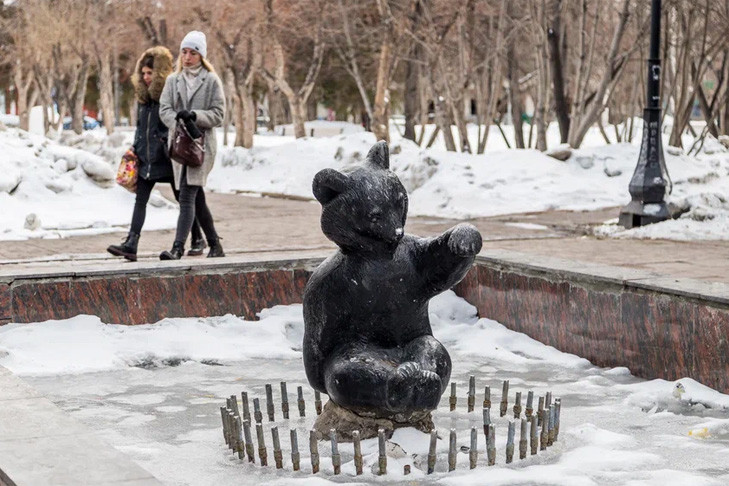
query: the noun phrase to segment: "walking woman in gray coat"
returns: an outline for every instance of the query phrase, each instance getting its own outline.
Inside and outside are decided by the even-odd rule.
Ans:
[[[159,182],[171,183],[176,200],[179,200],[179,193],[173,183],[173,171],[168,152],[168,129],[159,118],[160,98],[166,79],[173,72],[173,56],[165,46],[156,46],[146,50],[138,60],[132,79],[138,104],[138,121],[134,139],[133,150],[138,159],[138,177],[136,189],[136,196],[129,233],[125,240],[119,245],[110,245],[106,250],[113,255],[121,256],[131,261],[136,261],[139,237],[146,217],[146,207],[155,184]],[[192,245],[188,255],[202,255],[205,245],[198,223],[192,223]]]
[[[184,123],[193,138],[204,135],[205,156],[202,166],[195,168],[185,166],[172,159],[175,185],[180,191],[180,210],[174,243],[171,250],[162,252],[159,258],[163,260],[176,260],[182,258],[185,243],[189,235],[196,215],[210,247],[207,257],[223,257],[224,253],[219,237],[214,227],[213,218],[207,205],[203,188],[214,163],[217,146],[217,142],[214,128],[222,124],[225,108],[225,99],[221,82],[210,63],[206,60],[207,50],[205,33],[197,31],[190,31],[181,42],[176,71],[167,78],[160,100],[160,118],[173,134],[177,123]]]

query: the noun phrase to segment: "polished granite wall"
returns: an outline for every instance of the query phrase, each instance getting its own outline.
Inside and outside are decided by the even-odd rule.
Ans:
[[[488,317],[562,351],[584,357],[599,366],[609,367],[626,366],[636,376],[672,380],[689,377],[729,394],[729,294],[726,287],[708,284],[704,295],[696,287],[689,291],[685,281],[674,280],[678,285],[670,286],[664,279],[613,269],[601,267],[597,273],[594,268],[576,271],[551,265],[549,271],[542,266],[485,259],[480,262],[454,290],[477,308],[480,316]],[[692,282],[701,288],[702,282]]]
[[[256,312],[273,306],[300,303],[305,285],[311,272],[311,266],[303,264],[293,268],[262,268],[258,265],[208,269],[200,271],[110,274],[93,276],[77,276],[70,278],[46,278],[18,279],[9,284],[0,284],[0,324],[11,322],[26,323],[67,318],[82,314],[97,315],[105,323],[139,324],[156,322],[166,317],[189,317],[233,314],[252,320],[256,318]]]
[[[527,256],[505,252],[492,252],[491,257],[478,257],[476,265],[455,289],[456,293],[476,306],[481,316],[490,318],[560,350],[582,356],[600,367],[628,366],[633,374],[647,378],[675,379],[688,376],[723,392],[729,392],[729,286],[666,278],[638,271],[546,259],[530,260]],[[0,284],[0,324],[11,322],[26,323],[90,314],[99,316],[103,322],[129,324],[152,323],[167,317],[209,316],[232,313],[251,320],[263,308],[300,302],[307,279],[321,259],[234,264],[218,264],[207,268],[193,267],[182,269],[157,268],[124,273],[99,271],[94,274],[25,276]]]

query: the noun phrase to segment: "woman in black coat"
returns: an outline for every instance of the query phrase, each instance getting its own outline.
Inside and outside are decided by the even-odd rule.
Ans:
[[[173,183],[173,172],[167,149],[168,127],[159,119],[159,101],[166,79],[173,70],[173,56],[166,47],[158,46],[146,50],[139,59],[132,79],[138,103],[138,121],[133,148],[139,162],[135,204],[129,233],[122,245],[111,245],[106,250],[113,255],[136,261],[139,236],[146,216],[146,208],[151,192],[157,182]],[[206,245],[196,221],[192,228],[192,245],[187,255],[201,255]],[[172,184],[175,198],[179,199],[179,192]]]

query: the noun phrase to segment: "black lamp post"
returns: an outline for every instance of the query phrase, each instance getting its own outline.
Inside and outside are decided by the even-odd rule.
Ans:
[[[647,105],[644,110],[644,121],[642,143],[638,163],[629,185],[629,190],[632,201],[620,210],[619,223],[623,227],[630,228],[662,221],[671,218],[664,200],[667,182],[664,176],[665,166],[661,138],[660,81],[661,70],[659,56],[661,9],[661,0],[652,0],[651,15],[650,55],[648,60]]]

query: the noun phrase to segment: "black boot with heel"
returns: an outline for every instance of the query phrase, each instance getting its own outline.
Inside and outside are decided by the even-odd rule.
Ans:
[[[141,235],[130,232],[123,243],[120,245],[111,245],[106,249],[109,253],[115,256],[121,256],[130,261],[137,261],[137,253],[139,237]]]
[[[224,257],[225,255],[219,238],[217,238],[209,241],[210,247],[209,253],[208,253],[207,257],[210,258]]]
[[[159,255],[160,260],[180,260],[184,252],[184,246],[182,242],[175,241],[171,250],[169,251],[164,251]]]

